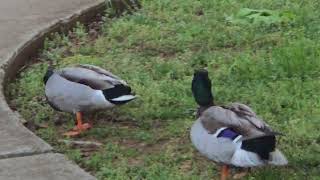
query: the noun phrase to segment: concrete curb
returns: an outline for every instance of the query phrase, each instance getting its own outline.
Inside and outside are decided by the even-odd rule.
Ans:
[[[0,179],[3,180],[96,180],[96,178],[85,172],[85,171],[74,165],[71,161],[67,160],[65,156],[61,154],[51,153],[46,154],[42,154],[24,157],[4,159],[0,160]]]
[[[4,93],[7,82],[14,78],[20,68],[30,60],[30,58],[36,56],[38,52],[43,46],[45,37],[54,32],[65,32],[73,27],[79,21],[83,23],[89,22],[97,13],[103,13],[105,6],[105,0],[97,0],[95,1],[90,1],[86,2],[86,6],[69,13],[69,10],[67,16],[48,22],[44,25],[32,30],[32,32],[27,34],[14,49],[9,49],[10,52],[5,54],[0,60],[0,133],[6,141],[2,141],[0,137],[0,165],[7,158],[28,158],[26,156],[31,156],[46,153],[49,157],[53,148],[30,131],[21,124],[23,120],[19,113],[12,111],[8,105]],[[1,178],[1,171],[0,176]]]
[[[38,50],[42,48],[45,38],[52,33],[57,32],[66,32],[75,26],[76,22],[80,22],[85,23],[91,20],[96,14],[101,13],[105,10],[105,2],[101,0],[89,6],[83,8],[66,17],[50,22],[44,26],[37,29],[34,29],[33,33],[29,34],[29,38],[26,42],[22,42],[12,53],[5,58],[6,60],[4,64],[0,64],[0,73],[2,69],[4,72],[4,77],[0,79],[2,87],[6,87],[5,86],[6,81],[11,79],[15,76],[17,71],[32,57],[37,55]]]

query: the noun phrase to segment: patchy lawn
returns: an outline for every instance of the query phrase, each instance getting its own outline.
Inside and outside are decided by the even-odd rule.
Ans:
[[[219,177],[219,167],[199,155],[189,141],[189,130],[194,120],[193,112],[196,106],[190,88],[194,68],[207,67],[213,82],[214,93],[217,103],[222,104],[237,101],[248,104],[275,129],[286,134],[280,138],[279,147],[289,159],[289,166],[280,168],[270,167],[255,169],[245,179],[319,179],[320,175],[320,93],[320,4],[317,0],[301,1],[242,0],[242,1],[196,0],[146,0],[141,3],[143,8],[135,13],[117,18],[105,18],[101,28],[94,25],[90,31],[80,25],[67,35],[56,34],[53,38],[46,41],[45,49],[35,63],[22,71],[16,81],[12,82],[7,89],[7,94],[10,98],[11,107],[17,109],[28,122],[27,126],[42,138],[54,146],[56,151],[63,153],[100,179],[207,179]],[[87,116],[94,122],[94,128],[75,139],[102,142],[101,148],[84,148],[66,145],[59,140],[65,138],[60,134],[74,126],[74,115],[56,112],[49,107],[45,100],[42,78],[51,60],[58,67],[63,67],[71,64],[86,63],[97,65],[106,68],[126,80],[140,97],[124,106]]]

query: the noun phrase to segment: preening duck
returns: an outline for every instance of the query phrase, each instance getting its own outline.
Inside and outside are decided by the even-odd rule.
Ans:
[[[110,108],[114,106],[124,104],[136,98],[135,94],[132,94],[131,89],[126,82],[110,72],[99,67],[85,64],[84,64],[64,68],[57,70],[53,70],[50,66],[48,69],[43,79],[45,86],[45,95],[50,106],[56,110],[72,113],[76,114],[77,126],[70,131],[64,134],[70,136],[74,136],[91,127],[90,123],[82,123],[82,113],[102,109]]]
[[[251,167],[269,165],[286,165],[287,161],[285,157],[276,147],[276,137],[279,133],[274,132],[262,119],[260,119],[252,109],[246,105],[239,103],[233,103],[228,106],[218,106],[214,104],[214,99],[211,90],[211,83],[206,70],[199,70],[195,72],[192,83],[192,89],[193,95],[199,107],[196,120],[191,129],[190,135],[192,143],[201,154],[209,159],[222,164],[221,180],[225,180],[227,178],[228,174],[229,165],[240,167]]]

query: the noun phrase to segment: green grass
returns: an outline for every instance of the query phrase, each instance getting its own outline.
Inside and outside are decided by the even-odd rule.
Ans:
[[[11,97],[11,106],[16,107],[25,119],[36,124],[48,124],[48,128],[37,129],[35,133],[53,145],[57,151],[66,154],[85,169],[90,171],[100,179],[207,179],[219,177],[219,167],[200,156],[192,146],[189,139],[189,130],[194,120],[193,110],[196,106],[191,93],[190,86],[194,69],[206,66],[213,81],[215,99],[219,105],[237,101],[248,104],[268,123],[275,129],[284,133],[278,144],[289,160],[289,166],[280,168],[268,167],[255,170],[244,179],[320,179],[320,138],[319,134],[320,104],[320,25],[319,2],[315,0],[304,1],[292,0],[282,0],[278,1],[264,0],[259,1],[247,0],[235,1],[223,0],[175,0],[146,0],[142,2],[143,8],[135,13],[117,18],[105,18],[101,34],[94,42],[84,27],[80,25],[74,30],[72,36],[56,35],[46,42],[45,50],[41,53],[40,60],[22,72],[17,80],[9,85],[7,95]],[[103,67],[125,79],[140,97],[136,100],[118,108],[92,115],[96,126],[79,138],[99,141],[105,145],[86,155],[85,150],[67,146],[57,142],[62,138],[61,133],[72,127],[74,117],[69,114],[55,112],[45,102],[42,78],[48,66],[48,61],[53,61],[57,68],[79,63],[88,63]],[[265,19],[260,23],[254,23],[250,20],[235,24],[227,18],[239,16],[238,12],[246,8],[268,10],[276,13],[275,17],[289,16],[284,20]],[[61,125],[54,125],[55,119],[63,119],[67,121]]]

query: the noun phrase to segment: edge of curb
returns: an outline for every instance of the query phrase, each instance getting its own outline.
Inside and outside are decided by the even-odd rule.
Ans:
[[[106,9],[106,5],[104,0],[99,0],[71,13],[71,14],[65,17],[58,19],[49,22],[45,25],[33,30],[32,33],[28,34],[26,40],[24,40],[13,49],[8,55],[4,57],[4,63],[0,63],[0,113],[6,114],[8,117],[4,119],[12,121],[20,127],[25,129],[35,140],[40,141],[44,149],[34,153],[15,153],[1,156],[0,159],[10,158],[15,157],[28,156],[38,154],[51,152],[53,150],[51,146],[39,137],[25,127],[21,123],[23,119],[21,115],[16,111],[13,111],[9,106],[4,92],[9,81],[13,79],[17,74],[20,68],[27,63],[30,59],[38,54],[39,50],[43,48],[45,38],[49,35],[55,32],[66,32],[75,26],[76,23],[79,22],[86,23],[93,19],[97,14],[102,13]]]

